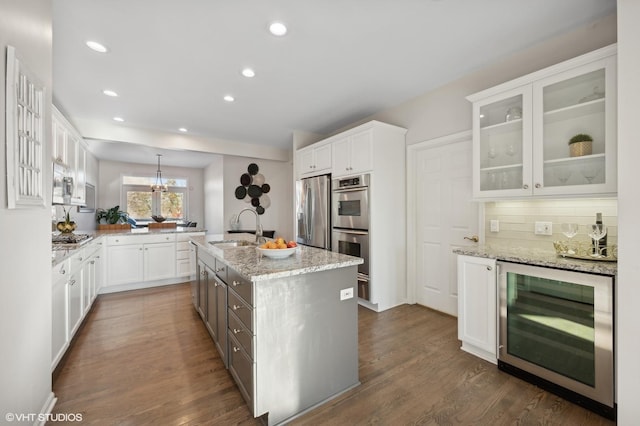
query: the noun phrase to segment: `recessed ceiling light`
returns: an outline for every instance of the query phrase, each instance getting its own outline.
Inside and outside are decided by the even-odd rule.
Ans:
[[[124,119],[121,117],[113,117],[113,120],[119,122],[124,122]]]
[[[187,132],[188,130],[186,128],[182,127],[178,129],[180,132]]]
[[[103,89],[103,94],[107,96],[113,97],[117,97],[119,95],[116,92],[111,90],[105,89],[104,91]]]
[[[250,78],[255,76],[255,71],[250,68],[244,68],[242,71],[242,75],[246,77]]]
[[[279,22],[274,22],[270,25],[269,29],[272,34],[276,36],[284,36],[287,32],[287,28],[283,23]]]
[[[225,95],[223,99],[228,102],[232,102],[236,99],[233,96],[229,95]]]
[[[108,52],[108,48],[100,43],[93,41],[88,41],[87,40],[86,45],[93,50],[100,53],[104,53]]]

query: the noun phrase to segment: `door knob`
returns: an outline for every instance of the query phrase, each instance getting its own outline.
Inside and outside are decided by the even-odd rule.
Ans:
[[[473,242],[477,242],[479,241],[479,237],[476,235],[474,235],[470,237],[466,236],[465,235],[464,239],[469,240]]]

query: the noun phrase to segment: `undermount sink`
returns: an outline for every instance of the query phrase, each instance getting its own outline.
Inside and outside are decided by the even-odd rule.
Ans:
[[[222,248],[220,249],[228,248],[232,248],[248,246],[256,246],[256,243],[250,241],[244,240],[227,240],[223,241],[216,241],[208,242],[215,247]]]

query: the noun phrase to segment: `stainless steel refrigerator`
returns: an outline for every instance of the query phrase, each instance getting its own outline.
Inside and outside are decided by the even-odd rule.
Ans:
[[[330,175],[322,175],[314,177],[302,179],[296,182],[296,209],[297,231],[296,239],[297,243],[320,248],[331,250],[331,214],[330,210],[331,182]]]

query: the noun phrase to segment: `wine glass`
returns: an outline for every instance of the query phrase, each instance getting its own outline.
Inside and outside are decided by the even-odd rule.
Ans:
[[[565,167],[555,168],[554,173],[558,180],[564,185],[565,185],[571,176],[572,173],[571,170]]]
[[[581,173],[589,183],[590,185],[592,182],[599,173],[601,168],[597,165],[593,164],[586,164],[588,165],[584,165],[581,169]]]
[[[606,225],[602,224],[593,224],[587,229],[589,229],[588,233],[589,237],[593,239],[594,253],[590,256],[597,257],[603,257],[600,252],[598,243],[600,239],[607,235],[607,230]]]
[[[490,145],[488,150],[487,155],[489,159],[489,163],[490,165],[492,164],[492,160],[496,158],[497,156],[497,152],[493,145]]]
[[[506,154],[511,157],[515,155],[516,152],[515,147],[513,143],[512,143],[508,145],[506,150]]]
[[[567,253],[570,254],[575,254],[575,252],[571,247],[571,240],[578,232],[578,224],[574,223],[562,223],[561,226],[561,230],[562,232],[569,240],[568,248]]]
[[[562,233],[568,238],[570,239],[577,235],[579,225],[575,223],[562,223],[561,226]]]

